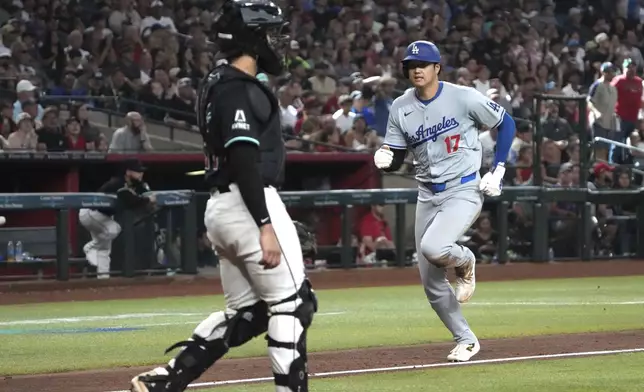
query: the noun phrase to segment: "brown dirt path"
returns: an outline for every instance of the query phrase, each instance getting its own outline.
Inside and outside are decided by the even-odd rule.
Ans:
[[[180,276],[178,277],[116,278],[108,280],[82,279],[66,282],[49,281],[0,283],[0,305],[31,303],[122,299],[153,298],[169,296],[213,295],[222,293],[219,278],[213,278]],[[477,266],[477,281],[499,281],[529,279],[567,278],[586,277],[644,275],[644,260],[639,261],[609,261],[542,263],[521,263],[502,265],[485,265]],[[417,268],[362,268],[364,269],[312,271],[308,273],[315,289],[322,289],[389,286],[419,284]]]
[[[482,352],[474,359],[490,359],[566,353],[641,348],[644,344],[644,330],[623,332],[544,336],[482,341]],[[316,353],[310,354],[310,371],[313,373],[335,371],[443,363],[448,352],[453,347],[453,343],[438,343],[427,345],[363,349]],[[127,389],[131,378],[135,375],[151,368],[121,368],[105,370],[31,376],[24,376],[0,379],[0,390],[7,392],[46,391],[49,392],[103,392]],[[265,377],[271,377],[270,364],[267,358],[226,359],[220,362],[203,376],[199,381],[219,381]]]

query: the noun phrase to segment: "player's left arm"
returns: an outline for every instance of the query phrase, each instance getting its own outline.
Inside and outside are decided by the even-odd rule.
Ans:
[[[505,173],[505,164],[508,158],[514,138],[516,129],[515,122],[502,106],[483,95],[473,90],[468,101],[468,106],[469,114],[474,121],[491,129],[496,128],[498,131],[496,145],[494,162],[490,172],[485,175],[481,181],[481,190],[488,195],[493,196],[498,196],[501,192],[502,181]]]

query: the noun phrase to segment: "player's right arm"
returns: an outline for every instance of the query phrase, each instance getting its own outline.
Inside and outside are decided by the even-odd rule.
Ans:
[[[401,127],[398,115],[398,111],[392,107],[389,114],[385,138],[382,146],[374,155],[374,164],[380,169],[386,172],[392,172],[398,170],[404,162],[407,150],[407,142]]]
[[[226,94],[220,93],[219,97],[226,97],[212,103],[213,113],[219,120],[217,125],[222,137],[230,170],[231,181],[237,184],[244,203],[260,231],[260,243],[262,251],[262,264],[267,268],[273,268],[280,264],[281,258],[281,251],[274,231],[266,204],[263,179],[259,165],[260,159],[259,147],[262,123],[270,117],[272,109],[270,102],[263,91],[256,86],[235,83],[227,89]]]

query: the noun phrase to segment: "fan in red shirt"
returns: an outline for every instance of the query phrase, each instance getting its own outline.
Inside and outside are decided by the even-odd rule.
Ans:
[[[643,93],[642,79],[636,75],[636,65],[630,58],[626,58],[623,63],[624,74],[612,78],[611,84],[616,87],[618,95],[615,110],[620,120],[620,130],[619,141],[624,143],[626,138],[635,130],[638,119],[638,114],[642,104],[642,91]]]
[[[373,252],[377,249],[394,249],[394,244],[392,240],[391,230],[387,221],[384,215],[384,205],[372,205],[370,213],[364,216],[360,222],[359,231],[359,235],[365,255],[367,255]]]
[[[81,128],[80,121],[75,117],[69,117],[66,122],[65,136],[66,138],[67,150],[82,151],[86,151],[88,146],[85,137],[81,133]]]

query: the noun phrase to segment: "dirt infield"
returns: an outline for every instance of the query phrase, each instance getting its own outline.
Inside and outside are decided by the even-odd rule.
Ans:
[[[150,298],[164,296],[217,294],[222,291],[218,279],[194,278],[149,278],[131,280],[115,279],[104,281],[91,280],[62,283],[51,282],[0,284],[0,304],[139,298]],[[475,359],[490,359],[551,354],[640,348],[644,339],[644,330],[637,331],[531,337],[482,341],[482,351]],[[389,347],[316,353],[310,354],[310,369],[312,373],[411,365],[420,365],[445,362],[445,357],[453,346],[450,342],[404,347]],[[121,368],[65,373],[0,378],[0,391],[7,392],[43,391],[54,392],[103,392],[127,389],[130,377],[149,368]],[[477,269],[477,279],[481,281],[638,275],[644,274],[644,262],[613,262],[582,262],[531,264],[524,263],[498,266],[482,266]],[[355,287],[372,287],[413,284],[419,283],[416,268],[403,269],[369,269],[314,272],[309,275],[315,287],[319,289]],[[269,361],[265,358],[222,360],[202,377],[200,381],[219,381],[271,376]]]
[[[169,296],[213,295],[222,293],[219,278],[180,276],[178,277],[116,278],[106,280],[82,279],[66,282],[47,281],[29,282],[0,283],[0,305],[48,302],[55,302],[124,299],[153,298]],[[501,265],[485,265],[477,266],[477,281],[498,281],[535,279],[644,275],[644,260],[641,261],[609,261],[545,263],[541,264],[529,263],[521,263]],[[308,274],[316,289],[328,289],[362,287],[372,287],[419,284],[417,268],[369,268],[365,269],[312,271]]]

